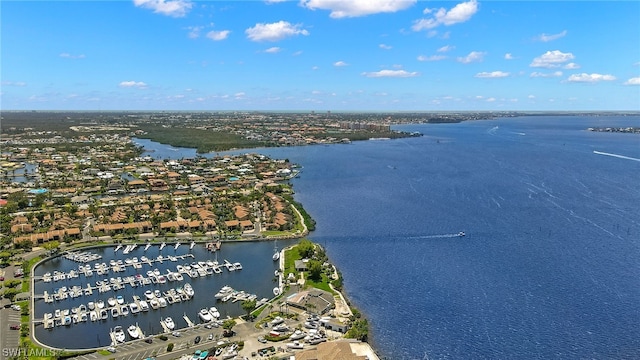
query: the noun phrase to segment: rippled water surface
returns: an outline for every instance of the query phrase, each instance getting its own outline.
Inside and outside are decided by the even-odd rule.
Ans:
[[[347,294],[370,320],[373,344],[383,356],[393,359],[527,359],[640,358],[640,170],[640,141],[638,135],[588,132],[587,127],[640,126],[639,117],[527,117],[449,124],[402,126],[403,130],[420,131],[426,136],[399,140],[359,142],[348,145],[320,146],[259,150],[270,156],[289,159],[305,167],[300,178],[294,180],[296,198],[319,223],[311,238],[326,246],[330,257],[343,272]],[[465,230],[466,237],[452,236]]]

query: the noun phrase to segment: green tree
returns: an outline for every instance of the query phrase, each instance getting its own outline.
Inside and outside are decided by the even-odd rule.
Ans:
[[[310,258],[314,255],[315,248],[313,244],[310,240],[306,239],[302,239],[299,243],[297,247],[298,248],[298,252],[302,258]]]
[[[312,280],[316,281],[320,281],[321,280],[322,270],[322,265],[319,261],[315,260],[310,260],[307,265],[309,272],[309,278]]]
[[[244,300],[241,304],[241,305],[243,309],[247,314],[247,319],[250,319],[251,315],[251,312],[255,309],[256,305],[256,301],[255,299],[253,300]]]
[[[224,330],[224,336],[229,336],[233,335],[233,333],[232,328],[236,325],[236,321],[232,319],[228,319],[224,321],[222,326]]]

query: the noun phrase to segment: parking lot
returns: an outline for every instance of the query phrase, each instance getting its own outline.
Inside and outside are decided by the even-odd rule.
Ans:
[[[10,329],[10,326],[16,324],[20,324],[21,316],[20,312],[10,308],[2,308],[0,311],[0,324],[1,328],[0,333],[0,345],[2,349],[0,352],[0,360],[8,359],[19,350],[19,337],[20,331]]]

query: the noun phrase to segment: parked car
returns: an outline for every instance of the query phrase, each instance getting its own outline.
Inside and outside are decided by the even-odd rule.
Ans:
[[[11,330],[20,330],[20,324],[11,324],[10,327]]]
[[[199,335],[195,337],[194,340],[194,344],[198,344],[201,340],[201,338]]]

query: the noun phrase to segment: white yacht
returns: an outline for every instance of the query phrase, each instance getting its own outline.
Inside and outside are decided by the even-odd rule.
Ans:
[[[199,312],[198,314],[201,320],[205,322],[209,322],[212,320],[212,316],[206,308],[202,308]]]
[[[124,304],[120,306],[120,311],[122,316],[126,316],[128,315],[130,311],[128,305],[126,304]]]
[[[96,304],[97,308],[99,309],[103,309],[105,305],[103,300],[99,300]]]
[[[183,287],[183,289],[186,295],[188,295],[190,297],[194,296],[194,291],[192,287],[189,283],[186,283]]]
[[[117,342],[121,343],[125,341],[126,336],[122,328],[122,326],[116,326],[114,329],[114,337]]]
[[[216,307],[211,307],[209,310],[209,312],[214,319],[216,319],[220,317],[220,314]]]
[[[116,305],[116,299],[112,297],[109,297],[107,301],[107,304],[112,307]]]
[[[121,305],[124,304],[124,299],[122,295],[118,295],[116,298],[117,303]]]
[[[139,328],[135,325],[130,325],[127,330],[127,331],[129,335],[132,339],[136,339],[140,337],[138,329]]]
[[[145,297],[149,300],[153,299],[154,297],[154,295],[152,291],[150,290],[146,290],[145,293]]]
[[[111,308],[111,315],[114,319],[118,317],[119,315],[118,309],[114,307],[115,308]]]
[[[141,309],[140,308],[135,302],[129,304],[130,311],[132,314],[136,314],[140,312]]]
[[[140,300],[139,305],[140,303],[140,310],[145,312],[149,310],[149,306],[146,300]]]
[[[171,317],[168,317],[163,320],[163,321],[167,329],[172,330],[175,328],[175,324],[172,319]]]
[[[233,263],[233,265],[235,268],[235,270],[242,270],[242,266],[240,262],[237,262]]]

